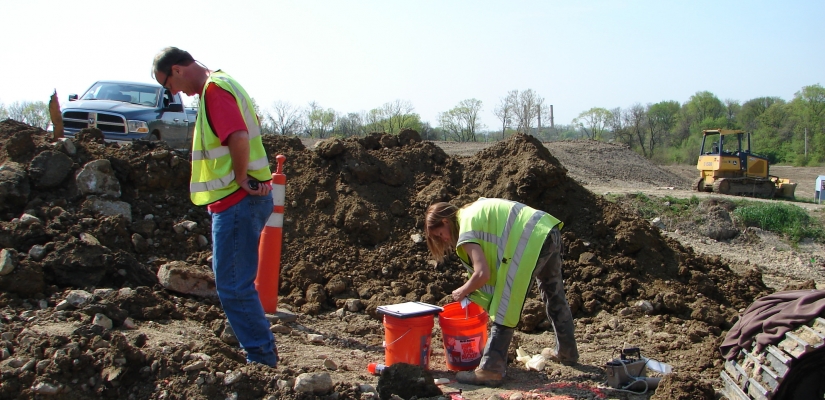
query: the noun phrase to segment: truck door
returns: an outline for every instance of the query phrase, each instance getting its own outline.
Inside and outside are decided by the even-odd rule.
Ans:
[[[162,115],[160,119],[162,128],[161,139],[165,140],[170,147],[178,149],[189,147],[188,128],[189,121],[184,109],[180,96],[174,95],[168,90],[164,89],[163,102],[161,111]]]

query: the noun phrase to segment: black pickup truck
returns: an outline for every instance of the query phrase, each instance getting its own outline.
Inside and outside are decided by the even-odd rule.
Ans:
[[[102,131],[107,141],[125,142],[139,139],[150,140],[164,140],[172,148],[189,149],[193,134],[197,110],[185,108],[179,95],[173,95],[158,84],[117,81],[99,81],[94,84],[80,97],[75,94],[69,95],[69,103],[62,108],[65,135],[72,136],[84,128],[95,127]]]

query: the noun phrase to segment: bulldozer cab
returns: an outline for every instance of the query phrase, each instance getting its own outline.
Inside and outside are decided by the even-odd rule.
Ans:
[[[714,130],[703,130],[703,138],[697,168],[705,177],[722,178],[757,177],[764,178],[768,177],[769,171],[767,158],[755,155],[751,151],[751,143],[749,134],[741,130],[714,129]]]

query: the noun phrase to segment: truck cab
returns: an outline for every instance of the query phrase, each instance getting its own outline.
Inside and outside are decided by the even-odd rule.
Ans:
[[[193,135],[197,111],[185,108],[180,95],[175,94],[155,83],[142,83],[122,81],[97,81],[79,97],[75,94],[69,95],[69,102],[63,108],[62,112],[65,134],[72,137],[82,129],[94,127],[102,131],[106,140],[114,142],[127,142],[135,140],[164,140],[171,147],[179,149],[188,149]]]

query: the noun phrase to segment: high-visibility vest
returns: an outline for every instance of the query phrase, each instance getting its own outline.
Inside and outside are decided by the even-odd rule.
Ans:
[[[490,318],[493,322],[509,327],[514,327],[518,324],[525,299],[531,284],[532,278],[541,249],[550,231],[557,226],[561,229],[564,224],[549,214],[517,202],[500,199],[481,199],[459,210],[457,218],[459,226],[459,235],[456,247],[456,252],[469,273],[474,272],[468,256],[461,244],[474,243],[480,245],[490,269],[491,276],[485,285],[471,294],[469,298],[487,311]]]
[[[206,110],[206,89],[211,82],[235,96],[238,107],[245,122],[249,138],[250,153],[247,174],[260,181],[267,181],[271,179],[271,173],[265,150],[262,143],[260,127],[251,99],[239,83],[223,71],[214,71],[210,75],[202,91],[194,132],[192,147],[192,172],[190,180],[190,198],[195,205],[206,205],[219,200],[237,191],[240,187],[235,178],[229,147],[222,145],[220,140],[211,127]]]

